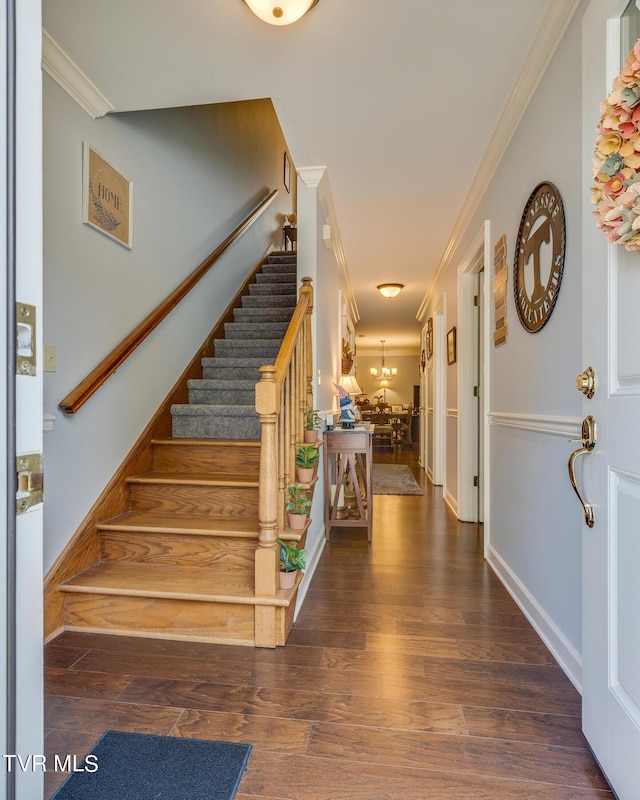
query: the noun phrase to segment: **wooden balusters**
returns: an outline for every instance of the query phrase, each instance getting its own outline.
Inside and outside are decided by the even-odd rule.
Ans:
[[[286,488],[295,479],[295,454],[297,444],[302,438],[304,412],[311,407],[312,370],[311,321],[313,294],[310,278],[303,278],[299,301],[294,312],[275,364],[261,367],[262,378],[256,385],[256,408],[261,424],[260,484],[259,493],[259,538],[255,566],[255,590],[258,597],[273,597],[279,592],[279,547],[276,542],[279,532],[285,527],[284,498]],[[269,606],[256,606],[256,646],[275,647],[275,612]]]

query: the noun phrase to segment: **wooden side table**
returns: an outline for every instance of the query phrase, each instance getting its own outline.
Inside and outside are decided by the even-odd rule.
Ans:
[[[325,432],[323,437],[325,454],[324,461],[325,515],[325,537],[329,540],[332,526],[358,526],[367,528],[367,539],[371,542],[373,501],[372,486],[372,430],[354,429],[336,429]],[[341,487],[345,478],[350,479],[355,489],[356,513],[345,518],[338,518],[337,513]],[[334,483],[336,487],[335,497],[332,504],[331,487]]]

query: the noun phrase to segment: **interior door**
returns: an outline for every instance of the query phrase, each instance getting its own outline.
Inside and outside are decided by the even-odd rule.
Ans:
[[[594,395],[583,399],[583,414],[595,417],[599,432],[594,450],[582,458],[582,491],[586,500],[594,505],[594,527],[583,526],[583,730],[619,800],[637,800],[640,790],[638,759],[640,752],[640,629],[638,611],[640,604],[640,346],[640,316],[637,309],[640,296],[640,252],[627,252],[621,245],[607,244],[604,235],[594,224],[590,199],[592,157],[601,101],[608,96],[612,82],[638,35],[633,33],[634,20],[640,13],[633,2],[617,0],[592,0],[583,19],[583,336],[583,368],[594,367],[599,382]]]

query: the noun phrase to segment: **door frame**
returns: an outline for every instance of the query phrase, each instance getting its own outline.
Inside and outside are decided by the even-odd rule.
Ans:
[[[479,307],[475,305],[475,297],[479,296],[479,305],[485,306],[485,298],[480,296],[480,285],[479,276],[485,267],[486,224],[483,224],[472,242],[459,267],[457,276],[458,308],[457,320],[458,328],[458,370],[457,393],[458,421],[457,454],[457,514],[460,521],[479,522],[480,497],[485,485],[484,466],[484,455],[480,444],[487,439],[481,434],[484,420],[480,418],[479,409],[487,405],[480,400],[485,391],[485,382],[480,372],[480,365],[488,360],[485,353],[487,338],[484,331],[479,328]],[[474,477],[477,473],[480,486],[474,486]],[[474,396],[474,386],[479,386],[478,396]]]
[[[433,349],[433,484],[443,487],[443,497],[446,492],[445,480],[446,472],[446,333],[446,317],[447,295],[443,293],[434,311],[433,336],[434,336]]]

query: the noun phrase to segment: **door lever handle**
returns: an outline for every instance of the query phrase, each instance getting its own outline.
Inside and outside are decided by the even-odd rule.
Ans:
[[[590,453],[594,450],[597,442],[597,425],[594,416],[588,416],[583,420],[582,427],[582,438],[568,441],[574,441],[581,442],[582,446],[573,452],[569,457],[568,466],[569,476],[571,484],[583,507],[586,525],[590,528],[594,527],[595,519],[595,513],[593,505],[586,502],[582,495],[578,486],[575,471],[575,462],[579,456]]]

